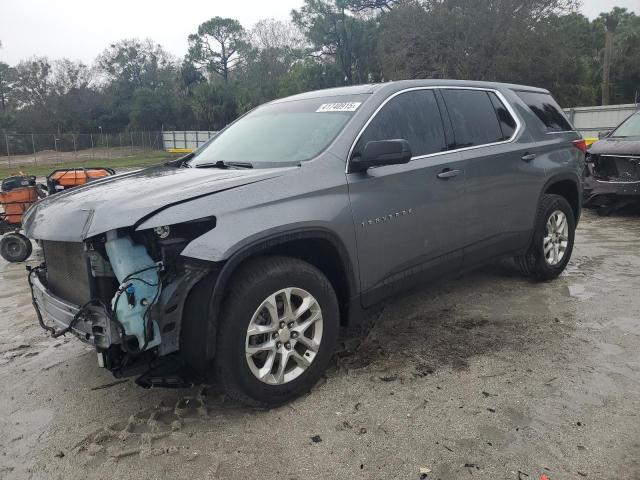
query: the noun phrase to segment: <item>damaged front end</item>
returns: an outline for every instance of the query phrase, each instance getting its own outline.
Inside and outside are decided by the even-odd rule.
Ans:
[[[178,225],[160,227],[149,230],[117,229],[80,242],[41,241],[45,262],[29,271],[29,280],[35,309],[41,326],[55,337],[70,333],[96,348],[100,365],[112,371],[116,377],[140,375],[136,382],[142,386],[183,386],[195,380],[183,366],[180,354],[180,333],[186,300],[191,289],[213,269],[212,265],[179,256],[189,241],[215,227],[215,218],[207,218]]]
[[[602,213],[609,213],[615,210],[635,205],[640,205],[640,155],[618,155],[589,153],[586,158],[586,165],[583,176],[583,206],[599,208]]]

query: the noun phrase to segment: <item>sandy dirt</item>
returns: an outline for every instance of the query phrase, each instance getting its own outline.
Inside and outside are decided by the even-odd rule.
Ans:
[[[398,298],[370,317],[361,329],[344,333],[330,371],[311,393],[287,406],[267,411],[247,408],[225,399],[215,386],[178,390],[143,390],[129,380],[119,381],[98,367],[95,353],[72,337],[52,340],[37,325],[26,283],[24,265],[0,264],[0,477],[49,479],[121,478],[276,479],[492,479],[539,480],[544,473],[551,479],[640,479],[640,216],[599,218],[587,211],[578,230],[575,252],[568,270],[553,283],[533,283],[520,277],[506,264],[496,264],[456,280]]]

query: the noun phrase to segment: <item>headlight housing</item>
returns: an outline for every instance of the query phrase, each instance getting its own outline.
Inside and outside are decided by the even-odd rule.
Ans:
[[[162,261],[165,265],[169,265],[175,262],[180,253],[186,246],[192,240],[215,228],[216,224],[216,217],[206,217],[181,223],[170,225],[159,226],[148,229],[134,232],[134,236],[137,241],[144,244],[152,257],[157,261]]]

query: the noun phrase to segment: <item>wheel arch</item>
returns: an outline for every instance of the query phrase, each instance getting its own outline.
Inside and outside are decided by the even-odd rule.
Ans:
[[[305,229],[281,233],[263,238],[243,247],[237,251],[227,261],[214,264],[211,274],[204,278],[193,288],[188,297],[182,324],[181,339],[181,349],[188,364],[201,376],[205,376],[211,361],[214,358],[217,332],[217,319],[231,279],[240,266],[257,257],[268,255],[283,255],[304,260],[318,268],[328,279],[334,288],[339,303],[341,324],[347,324],[351,315],[351,310],[358,302],[351,301],[357,296],[357,279],[348,251],[336,234],[323,229]],[[204,301],[207,306],[206,321],[203,322],[202,307]]]
[[[581,186],[579,178],[576,175],[567,173],[555,176],[551,178],[547,181],[541,194],[554,194],[559,195],[566,199],[570,205],[574,214],[574,218],[577,226],[581,215]]]

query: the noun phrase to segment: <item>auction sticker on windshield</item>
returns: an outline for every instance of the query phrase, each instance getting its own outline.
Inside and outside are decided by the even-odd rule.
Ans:
[[[356,110],[360,106],[362,102],[344,102],[340,103],[328,103],[320,105],[316,112],[352,112]]]

